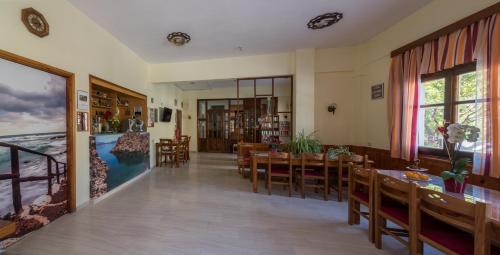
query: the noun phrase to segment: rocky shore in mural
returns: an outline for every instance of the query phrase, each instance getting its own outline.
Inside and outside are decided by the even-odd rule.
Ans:
[[[0,242],[0,249],[5,248],[22,238],[25,234],[38,229],[48,224],[63,215],[67,213],[67,197],[68,187],[66,179],[62,178],[60,184],[53,184],[52,189],[53,193],[52,196],[48,195],[43,195],[39,197],[32,203],[23,207],[19,214],[10,213],[2,217],[2,220],[11,221],[16,224],[16,228],[15,232]]]
[[[119,137],[114,148],[113,148],[111,152],[116,154],[121,153],[136,153],[149,154],[149,135],[142,133],[135,133],[129,132],[131,133],[125,133],[123,136]]]
[[[90,139],[90,194],[91,198],[96,198],[108,192],[114,188],[130,180],[136,176],[149,169],[149,133],[142,133],[131,132],[120,134],[106,134],[91,136]]]
[[[90,197],[94,198],[102,195],[107,192],[107,180],[106,182],[107,177],[108,167],[105,161],[101,159],[98,155],[96,148],[96,141],[95,137],[90,137]]]

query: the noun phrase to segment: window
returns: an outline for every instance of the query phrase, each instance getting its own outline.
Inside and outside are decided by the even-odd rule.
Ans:
[[[420,153],[442,156],[447,155],[444,139],[436,129],[446,123],[458,123],[480,127],[480,123],[479,119],[481,111],[481,105],[476,103],[481,100],[478,96],[476,83],[477,79],[475,63],[473,63],[436,73],[422,76],[422,82],[420,87],[418,140]],[[464,142],[462,150],[466,156],[471,156],[477,144]]]

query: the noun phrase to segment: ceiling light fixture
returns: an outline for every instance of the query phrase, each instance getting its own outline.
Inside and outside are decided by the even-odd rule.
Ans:
[[[172,32],[174,33],[170,33],[167,37],[167,40],[177,46],[182,46],[190,42],[191,38],[188,34],[181,32]]]
[[[338,12],[334,12],[332,13],[328,13],[320,15],[310,20],[307,25],[308,28],[313,30],[322,29],[330,26],[338,22],[343,18],[343,14]]]

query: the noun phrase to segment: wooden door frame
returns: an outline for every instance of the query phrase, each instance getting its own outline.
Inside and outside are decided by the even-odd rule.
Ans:
[[[66,79],[66,109],[67,155],[67,167],[68,175],[67,179],[68,183],[68,211],[72,212],[76,211],[76,175],[75,168],[76,164],[75,151],[75,139],[76,135],[75,124],[76,118],[75,95],[75,74],[46,64],[5,51],[0,49],[0,58],[16,63],[49,73],[63,77]]]
[[[182,135],[182,110],[177,109],[176,112],[176,124],[178,130],[179,128],[179,135]]]
[[[208,134],[210,119],[208,116],[209,116],[209,111],[222,113],[220,123],[221,121],[220,126],[222,130],[222,142],[223,146],[222,150],[214,151],[213,152],[223,153],[227,151],[225,151],[225,146],[226,140],[224,136],[225,129],[224,125],[226,109],[212,109],[212,110],[208,110],[206,111],[207,115],[206,121],[207,141],[207,149],[208,151],[209,138]]]

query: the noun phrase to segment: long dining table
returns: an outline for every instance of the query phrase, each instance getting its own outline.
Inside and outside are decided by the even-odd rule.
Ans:
[[[425,181],[412,181],[417,183],[420,187],[440,192],[468,202],[473,203],[477,201],[489,204],[490,209],[487,212],[486,217],[491,225],[492,237],[495,241],[500,241],[500,191],[490,189],[468,184],[467,185],[463,194],[450,192],[446,191],[445,188],[443,179],[439,176],[429,175],[431,180]],[[381,174],[386,175],[405,182],[410,182],[404,175],[404,171],[394,170],[384,170],[376,169]]]
[[[257,170],[258,164],[267,164],[269,159],[269,155],[270,151],[251,151],[251,171],[252,189],[254,193],[258,193],[258,185]],[[293,157],[292,160],[292,166],[301,166],[301,157]],[[336,159],[328,161],[329,167],[337,167],[340,160]],[[364,163],[364,156],[362,160],[355,160],[349,159],[343,160],[343,162]],[[373,161],[369,160],[367,164],[373,164]]]

